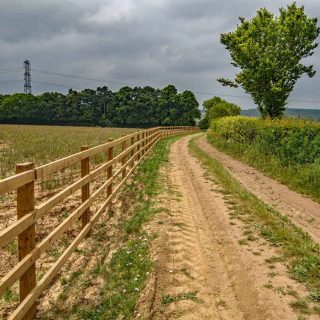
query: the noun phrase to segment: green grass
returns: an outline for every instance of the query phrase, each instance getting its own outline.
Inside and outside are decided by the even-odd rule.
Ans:
[[[17,293],[12,291],[13,290],[7,289],[3,295],[3,298],[6,303],[14,302],[19,301],[19,298]]]
[[[198,303],[202,303],[203,301],[197,297],[197,292],[195,291],[190,291],[188,292],[175,295],[165,295],[162,297],[161,304],[165,306],[175,302],[186,300],[190,300],[195,302]]]
[[[102,267],[98,276],[105,278],[105,284],[100,292],[103,300],[99,305],[89,309],[80,307],[77,311],[78,316],[82,319],[130,319],[136,307],[136,302],[143,287],[149,271],[150,271],[152,264],[149,254],[149,239],[144,241],[137,239],[129,240],[125,246],[113,254],[111,261],[108,265]]]
[[[73,313],[76,318],[92,320],[105,319],[131,319],[136,307],[136,303],[150,271],[153,265],[153,262],[150,256],[150,243],[156,235],[146,233],[143,229],[143,224],[151,219],[158,211],[163,210],[155,207],[156,202],[155,198],[162,190],[162,182],[160,174],[160,167],[168,161],[169,145],[177,138],[171,137],[160,141],[155,147],[150,157],[145,160],[139,167],[130,184],[124,188],[124,197],[130,199],[129,206],[134,206],[131,214],[124,223],[124,230],[127,235],[127,239],[121,247],[113,254],[110,262],[106,264],[100,264],[95,267],[93,274],[97,277],[104,279],[104,284],[100,291],[101,302],[93,307],[88,307],[78,306],[74,308]]]
[[[207,137],[209,142],[219,150],[225,152],[233,157],[246,163],[260,170],[265,174],[273,178],[286,185],[293,190],[303,194],[309,195],[313,199],[318,202],[320,202],[320,166],[319,162],[304,164],[283,164],[276,155],[270,154],[265,154],[260,151],[259,145],[252,143],[237,143],[232,141],[228,141],[215,135],[208,133]]]
[[[309,310],[308,303],[305,299],[299,298],[297,300],[291,303],[290,304],[293,309],[300,312],[304,314],[309,314],[312,312]]]
[[[194,155],[198,157],[207,170],[216,178],[222,188],[227,191],[236,203],[233,207],[233,216],[255,227],[261,235],[272,245],[281,249],[281,258],[271,259],[270,262],[280,261],[280,259],[285,261],[291,277],[304,284],[310,293],[309,299],[315,303],[319,303],[320,285],[320,246],[313,241],[308,234],[298,227],[293,224],[290,219],[274,210],[245,189],[242,185],[235,180],[230,175],[219,162],[209,156],[198,148],[194,138],[189,145]],[[240,240],[242,244],[246,244],[245,240]]]
[[[283,257],[276,256],[272,256],[272,257],[265,259],[265,262],[273,264],[272,263],[278,262],[282,262],[284,261]]]

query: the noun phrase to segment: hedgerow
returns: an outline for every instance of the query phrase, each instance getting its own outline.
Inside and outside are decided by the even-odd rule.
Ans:
[[[259,168],[267,173],[301,192],[309,194],[320,200],[320,123],[315,121],[287,118],[276,120],[266,120],[240,116],[235,117],[226,117],[215,120],[211,123],[211,130],[209,133],[209,139],[214,145]]]

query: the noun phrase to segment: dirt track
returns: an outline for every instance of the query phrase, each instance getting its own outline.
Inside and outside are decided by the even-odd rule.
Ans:
[[[319,204],[304,196],[291,190],[284,185],[270,178],[265,176],[260,172],[252,167],[234,159],[226,154],[219,151],[206,141],[205,137],[201,137],[198,141],[198,146],[208,154],[219,161],[229,172],[236,179],[248,190],[266,203],[273,207],[282,214],[289,216],[292,221],[303,229],[308,232],[311,237],[316,241],[320,243],[320,204]]]
[[[241,221],[235,222],[228,217],[231,210],[226,197],[219,190],[219,186],[207,177],[204,169],[196,158],[189,154],[188,145],[190,137],[186,137],[172,144],[169,164],[166,173],[167,182],[169,190],[163,200],[168,212],[159,216],[153,227],[159,234],[154,250],[156,270],[141,297],[137,318],[150,319],[217,319],[234,320],[298,319],[297,315],[289,305],[293,297],[278,292],[276,288],[291,288],[304,295],[304,289],[288,277],[286,267],[277,263],[273,270],[277,275],[270,279],[270,270],[264,259],[277,255],[277,249],[268,245],[264,240],[259,238],[246,246],[240,245],[239,240],[243,238],[243,233],[246,227]],[[266,284],[272,284],[271,290]],[[319,319],[310,315],[310,319]]]

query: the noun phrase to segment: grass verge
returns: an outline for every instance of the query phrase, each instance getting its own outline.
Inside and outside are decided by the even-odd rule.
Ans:
[[[146,233],[143,229],[143,224],[152,218],[159,209],[155,207],[156,202],[155,198],[162,190],[162,185],[160,173],[160,168],[168,159],[169,145],[178,137],[172,137],[160,141],[155,147],[152,153],[139,167],[131,182],[126,186],[122,197],[129,201],[126,205],[133,208],[130,212],[129,216],[124,223],[123,227],[125,235],[125,240],[119,249],[113,253],[111,260],[107,263],[100,263],[94,270],[95,276],[103,280],[104,284],[100,291],[101,301],[93,307],[84,306],[78,306],[74,309],[73,318],[82,319],[131,319],[133,315],[140,293],[143,288],[149,272],[151,270],[153,263],[150,256],[149,248],[150,242],[155,235]]]
[[[319,162],[308,164],[282,164],[278,156],[271,154],[265,154],[260,151],[259,145],[255,143],[250,144],[241,143],[237,143],[225,140],[209,133],[207,135],[208,141],[218,149],[237,159],[242,161],[260,170],[265,174],[273,178],[286,185],[293,190],[302,194],[305,194],[309,196],[314,200],[320,203],[320,169]]]
[[[232,217],[239,219],[254,226],[266,240],[274,246],[281,248],[282,258],[286,262],[290,275],[295,279],[306,286],[309,292],[308,300],[316,305],[320,304],[320,246],[313,241],[308,234],[298,227],[293,224],[287,217],[282,215],[250,193],[238,182],[230,176],[230,175],[218,161],[210,157],[198,147],[195,138],[190,140],[189,146],[192,152],[202,163],[211,175],[213,175],[222,188],[223,193],[228,195],[229,199],[232,198]]]

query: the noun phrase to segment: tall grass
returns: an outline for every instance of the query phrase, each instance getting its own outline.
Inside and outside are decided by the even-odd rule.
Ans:
[[[272,120],[267,120],[245,117],[224,117],[211,123],[211,129],[208,133],[208,140],[219,149],[225,151],[235,157],[259,169],[295,190],[308,195],[320,202],[320,124],[314,121],[292,119]]]
[[[17,163],[28,161],[33,161],[36,165],[40,165],[80,151],[80,147],[84,145],[93,146],[108,142],[108,138],[118,138],[123,134],[127,134],[136,130],[133,129],[117,128],[70,127],[60,126],[8,125],[0,125],[0,179],[13,174]],[[100,162],[98,158],[94,161]]]

